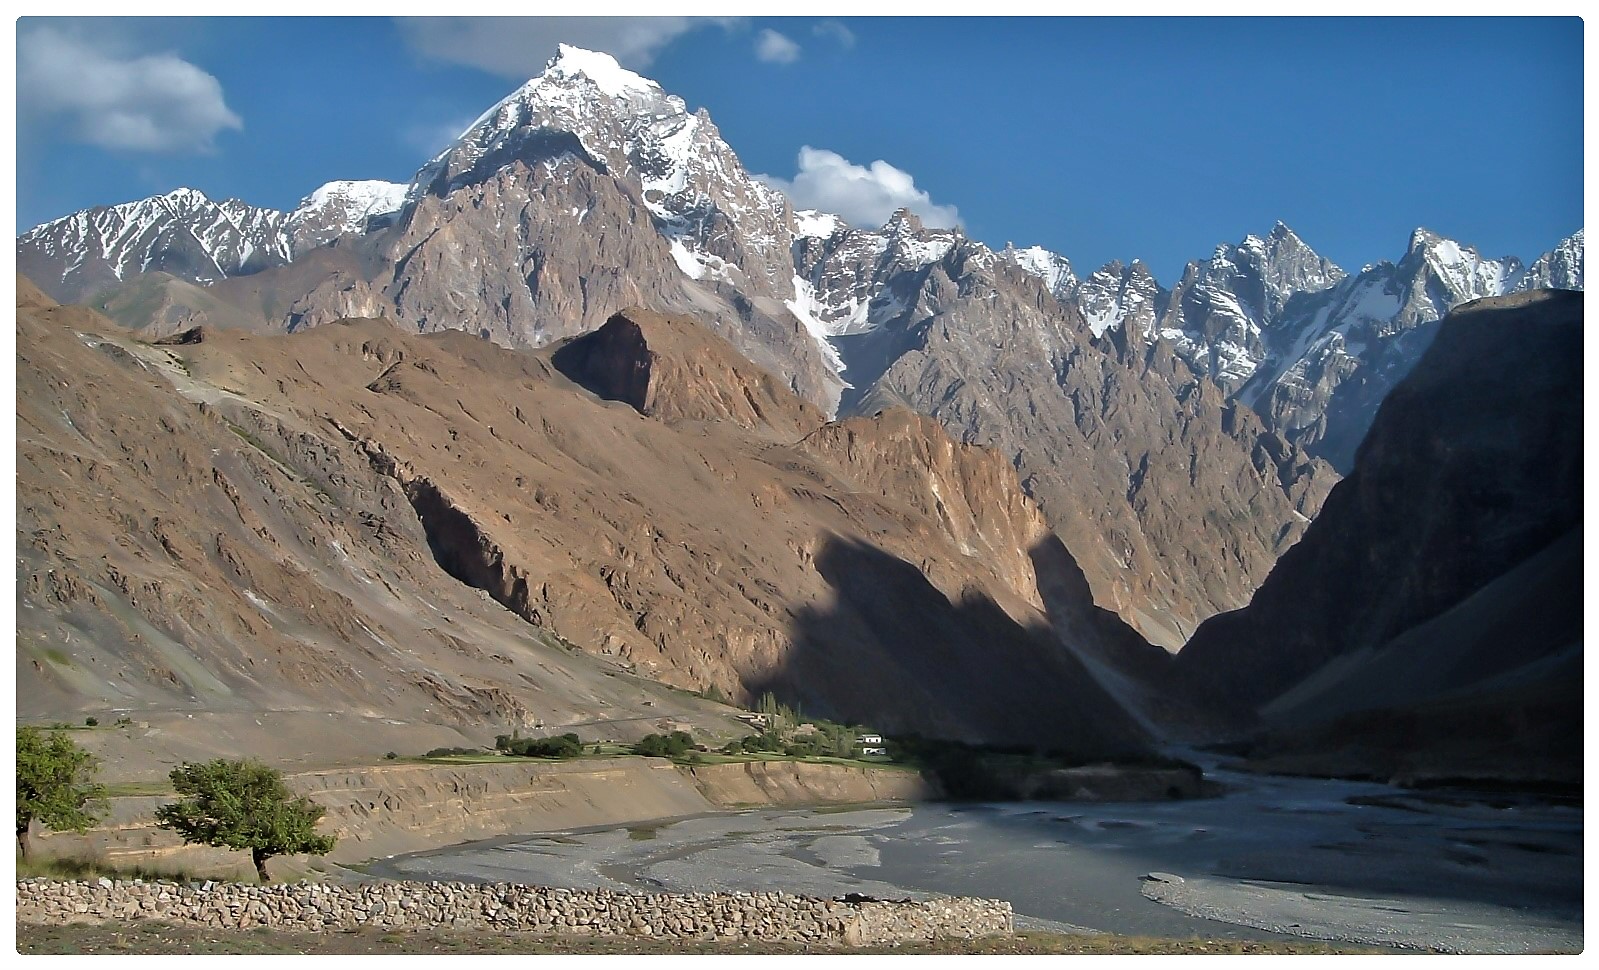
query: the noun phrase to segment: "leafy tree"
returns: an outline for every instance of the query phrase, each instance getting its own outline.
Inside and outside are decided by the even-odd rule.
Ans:
[[[17,727],[16,790],[16,814],[18,849],[25,860],[29,853],[29,834],[34,820],[57,831],[85,831],[103,815],[104,787],[90,780],[96,763],[93,756],[80,748],[65,734],[44,732],[33,726]]]
[[[217,759],[200,764],[184,763],[170,773],[171,782],[182,801],[161,806],[155,814],[160,827],[175,830],[186,842],[235,849],[249,849],[261,882],[270,880],[264,863],[273,856],[298,853],[324,854],[333,849],[335,838],[315,833],[315,826],[326,810],[305,797],[293,797],[278,771],[256,761]]]

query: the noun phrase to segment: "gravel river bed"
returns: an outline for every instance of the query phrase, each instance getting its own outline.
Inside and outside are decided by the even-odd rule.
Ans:
[[[1582,948],[1582,806],[1510,795],[1408,791],[1380,785],[1211,771],[1229,790],[1217,798],[1143,803],[925,803],[912,806],[751,810],[602,829],[549,833],[460,846],[381,861],[369,870],[384,877],[512,882],[649,891],[788,891],[827,896],[856,892],[883,898],[918,898],[935,892],[1011,900],[1021,927],[1187,938],[1270,939],[1301,937],[1401,948],[1471,953],[1579,952]]]

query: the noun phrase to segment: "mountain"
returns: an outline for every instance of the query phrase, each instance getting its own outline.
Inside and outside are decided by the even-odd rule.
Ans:
[[[364,232],[383,224],[404,205],[407,187],[401,184],[374,180],[336,181],[325,184],[303,199],[283,220],[284,230],[289,237],[291,258],[345,235]]]
[[[832,335],[852,384],[840,404],[845,412],[868,414],[901,405],[934,416],[962,440],[979,443],[1012,457],[1027,487],[1084,572],[1098,604],[1114,610],[1152,641],[1175,649],[1204,617],[1242,604],[1279,554],[1295,540],[1332,482],[1327,470],[1269,434],[1248,412],[1229,407],[1215,387],[1190,375],[1164,342],[1139,352],[1120,354],[1110,341],[1096,341],[1089,323],[1068,303],[1062,304],[1035,270],[950,230],[924,228],[914,215],[901,210],[880,231],[836,226],[827,238],[805,237],[795,242],[796,260],[811,295],[810,313]]]
[[[1436,334],[1436,322],[1452,308],[1480,298],[1511,293],[1523,270],[1519,259],[1484,260],[1475,250],[1419,228],[1412,235],[1404,257],[1397,264],[1379,263],[1298,304],[1294,316],[1279,326],[1280,338],[1254,379],[1238,395],[1284,436],[1346,471],[1382,400],[1415,364]]]
[[[1301,542],[1285,554],[1245,609],[1206,621],[1177,658],[1173,671],[1182,690],[1228,714],[1255,711],[1269,732],[1261,752],[1308,768],[1315,764],[1376,776],[1580,779],[1581,697],[1563,688],[1580,681],[1582,626],[1582,296],[1543,289],[1474,301],[1446,315],[1429,350],[1382,404],[1349,476],[1336,486]]]
[[[1065,258],[1038,247],[992,250],[955,229],[928,229],[902,210],[881,227],[851,227],[831,214],[800,210],[746,170],[708,117],[605,55],[563,46],[543,72],[488,109],[403,189],[340,189],[338,206],[311,196],[278,229],[292,237],[248,267],[217,258],[191,273],[186,230],[171,226],[172,257],[155,241],[106,281],[94,304],[154,337],[207,325],[291,332],[354,316],[384,316],[417,333],[457,328],[511,347],[542,348],[597,329],[626,306],[692,316],[827,416],[868,415],[897,404],[935,417],[961,441],[992,446],[1008,457],[1085,573],[1098,605],[1115,610],[1151,640],[1175,650],[1206,616],[1240,606],[1317,511],[1379,401],[1431,339],[1427,323],[1454,302],[1533,278],[1428,234],[1397,267],[1384,264],[1350,278],[1282,224],[1190,265],[1174,289],[1164,289],[1141,263],[1113,264],[1081,278]],[[38,245],[40,228],[19,240],[19,261],[53,280],[82,277],[91,243]],[[1580,236],[1539,266],[1548,279],[1580,277]]]
[[[1158,321],[1162,336],[1171,341],[1177,353],[1200,375],[1211,378],[1230,391],[1249,378],[1268,354],[1268,346],[1293,298],[1326,290],[1345,276],[1341,269],[1315,252],[1280,221],[1264,239],[1251,235],[1235,246],[1219,246],[1207,263],[1189,262]]]
[[[404,186],[378,181],[335,181],[318,188],[287,213],[230,199],[216,203],[197,190],[184,188],[145,200],[81,211],[34,228],[17,239],[17,267],[53,298],[68,302],[85,301],[118,284],[157,271],[192,283],[207,284],[280,265],[336,237],[366,230],[369,220],[393,213],[403,199]]]
[[[148,344],[83,307],[56,307],[19,281],[18,698],[23,716],[125,709],[173,731],[202,715],[237,742],[275,750],[274,718],[370,717],[361,730],[483,740],[537,722],[632,738],[677,722],[737,731],[728,708],[664,689],[717,690],[750,704],[767,689],[816,713],[899,731],[1060,747],[1091,757],[1144,750],[1146,736],[1083,661],[1130,632],[1110,616],[1075,624],[1068,639],[1051,630],[1047,609],[1093,615],[1085,589],[1064,587],[1054,571],[1071,568],[1004,457],[952,441],[936,422],[904,411],[834,423],[696,323],[638,310],[618,315],[596,332],[539,352],[510,350],[456,331],[418,336],[383,320],[342,321],[286,336],[200,329]],[[385,742],[358,735],[328,742],[345,751]]]
[[[38,280],[43,291],[64,302],[88,298],[126,278],[155,270],[203,284],[267,268],[288,261],[290,250],[282,212],[255,207],[235,199],[214,202],[194,189],[180,189],[150,199],[82,211],[37,227],[17,239],[17,271]]]
[[[1518,292],[1533,289],[1562,289],[1580,291],[1584,289],[1583,274],[1583,231],[1579,230],[1552,249],[1535,260],[1515,282],[1513,289]]]

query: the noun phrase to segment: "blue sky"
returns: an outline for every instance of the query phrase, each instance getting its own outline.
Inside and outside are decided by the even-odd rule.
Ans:
[[[710,113],[747,168],[817,192],[839,174],[882,160],[885,183],[993,246],[1044,244],[1087,272],[1112,259],[1141,258],[1170,286],[1185,262],[1283,219],[1316,249],[1348,268],[1400,256],[1411,229],[1421,224],[1495,255],[1534,257],[1582,225],[1582,27],[1579,19],[1143,19],[743,18],[738,20],[593,18],[430,23],[381,19],[214,19],[66,20],[23,18],[18,31],[17,228],[21,229],[86,206],[125,201],[183,186],[285,209],[322,182],[337,178],[406,179],[461,126],[541,68],[559,40],[604,50]],[[800,151],[809,146],[807,174],[796,179]]]

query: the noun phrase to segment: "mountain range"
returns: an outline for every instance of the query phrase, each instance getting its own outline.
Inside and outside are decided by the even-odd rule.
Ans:
[[[443,634],[399,615],[444,596],[440,576],[454,577],[541,631],[656,680],[748,699],[768,688],[842,718],[868,711],[876,682],[902,685],[901,701],[875,713],[881,726],[1009,740],[1040,735],[1102,751],[1139,749],[1170,704],[1207,708],[1205,689],[1168,689],[1171,676],[1227,694],[1236,675],[1172,653],[1252,598],[1362,468],[1362,441],[1459,308],[1518,306],[1530,291],[1583,287],[1581,230],[1525,265],[1416,229],[1399,259],[1345,271],[1280,223],[1191,263],[1169,288],[1135,260],[1079,275],[1066,257],[1039,247],[993,249],[955,229],[929,228],[904,209],[876,228],[794,206],[741,163],[708,116],[605,55],[563,46],[544,71],[491,107],[407,183],[330,182],[285,213],[191,191],[71,214],[18,237],[18,271],[37,284],[18,308],[38,403],[31,400],[25,601],[77,617],[27,628],[44,645],[73,627],[158,651],[120,671],[138,699],[200,696],[179,645],[207,635],[242,644],[264,614],[305,635],[279,651],[295,672],[289,704],[353,702],[371,677],[398,702],[414,703],[394,642]],[[102,565],[70,535],[98,499],[47,500],[64,453],[95,467],[130,460],[134,430],[106,415],[98,437],[81,426],[89,397],[57,401],[52,383],[81,372],[164,415],[182,484],[152,472],[120,526],[141,538]],[[458,715],[514,723],[528,712],[475,658],[438,667],[429,695]],[[173,600],[182,630],[158,616],[175,589],[232,585],[274,606],[232,594],[223,615]],[[243,647],[211,694],[258,705]],[[308,561],[334,601],[302,603],[284,563]],[[191,457],[227,445],[240,463],[225,486]],[[188,519],[170,496],[194,493],[229,523]],[[369,658],[346,666],[323,655],[343,636],[360,640]],[[88,685],[52,667],[59,702]],[[378,578],[406,608],[367,605]],[[1250,710],[1291,686],[1285,680],[1248,696]],[[157,394],[139,383],[152,373],[172,387]],[[1043,696],[1066,705],[1038,721]],[[534,656],[501,649],[516,669]]]

